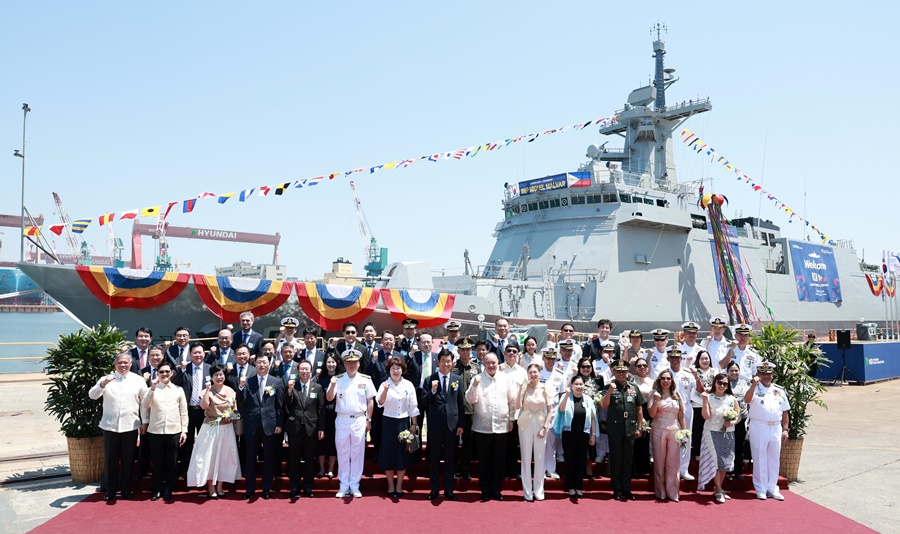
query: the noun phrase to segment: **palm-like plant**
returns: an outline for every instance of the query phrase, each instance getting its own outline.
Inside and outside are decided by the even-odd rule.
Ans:
[[[88,393],[101,377],[109,373],[113,366],[115,355],[125,346],[126,338],[125,333],[105,323],[90,329],[82,329],[71,334],[61,336],[57,347],[49,349],[44,360],[50,381],[45,409],[61,423],[61,430],[67,438],[97,437],[102,435],[99,425],[102,414],[102,403],[89,398]]]
[[[790,421],[789,432],[789,439],[802,439],[806,433],[811,417],[807,410],[809,404],[813,403],[823,408],[828,409],[821,397],[827,389],[808,373],[813,364],[824,366],[831,363],[817,346],[797,343],[799,331],[785,327],[780,324],[764,324],[759,334],[754,334],[751,339],[751,345],[760,355],[763,361],[769,361],[775,365],[774,383],[783,388],[788,396]]]

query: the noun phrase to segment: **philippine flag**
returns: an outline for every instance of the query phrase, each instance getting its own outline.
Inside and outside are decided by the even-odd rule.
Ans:
[[[568,173],[567,176],[568,187],[571,188],[587,187],[591,186],[590,172],[577,172],[575,173]]]

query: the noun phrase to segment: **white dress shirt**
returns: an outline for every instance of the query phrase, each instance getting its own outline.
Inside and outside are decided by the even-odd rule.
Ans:
[[[417,405],[416,392],[414,385],[409,381],[402,378],[399,384],[395,384],[391,378],[380,385],[375,397],[378,401],[386,388],[388,393],[384,404],[378,403],[379,407],[384,408],[384,416],[397,419],[401,419],[418,416],[420,412]]]
[[[465,400],[474,406],[474,413],[472,427],[473,432],[498,434],[509,432],[508,425],[515,413],[516,389],[514,384],[508,375],[498,372],[492,377],[484,370],[479,375],[482,382],[476,387],[474,379],[470,384]]]
[[[188,429],[188,422],[187,405],[183,389],[171,383],[167,384],[159,383],[155,389],[150,389],[144,397],[141,404],[142,423],[149,425],[147,431],[152,434],[175,434],[186,433]]]
[[[127,372],[124,376],[114,372],[115,379],[108,383],[105,387],[100,385],[106,380],[106,376],[100,379],[89,391],[89,397],[95,401],[103,397],[103,412],[99,426],[103,430],[120,433],[132,431],[138,429],[141,424],[140,406],[143,398],[147,392],[148,388],[143,378],[135,373]]]

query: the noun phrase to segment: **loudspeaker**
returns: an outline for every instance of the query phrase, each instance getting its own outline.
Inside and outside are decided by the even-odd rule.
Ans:
[[[851,348],[851,334],[850,330],[836,330],[837,345],[837,349],[842,350],[846,350]]]

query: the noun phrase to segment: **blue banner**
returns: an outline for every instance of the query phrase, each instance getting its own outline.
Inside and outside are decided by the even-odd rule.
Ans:
[[[839,275],[832,247],[804,242],[788,241],[793,269],[796,282],[799,301],[822,302],[842,302]]]
[[[519,195],[522,196],[543,191],[548,191],[566,188],[568,187],[568,179],[567,174],[559,174],[541,178],[524,181],[519,182]]]

